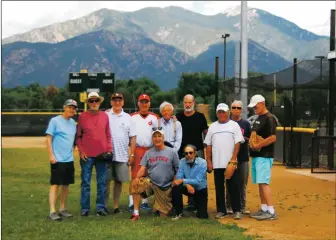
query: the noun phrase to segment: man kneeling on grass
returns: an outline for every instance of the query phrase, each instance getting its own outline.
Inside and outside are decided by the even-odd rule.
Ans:
[[[172,196],[173,200],[173,204],[175,211],[175,217],[173,217],[172,221],[178,220],[182,217],[183,203],[182,194],[189,196],[194,196],[195,205],[196,209],[196,216],[199,218],[208,218],[207,206],[208,202],[207,183],[207,164],[206,160],[197,156],[197,150],[195,146],[191,145],[187,145],[184,149],[185,158],[181,159],[176,179],[173,183]]]
[[[141,166],[136,177],[132,183],[131,189],[131,193],[133,197],[134,207],[134,211],[131,220],[136,222],[140,217],[139,212],[141,197],[146,198],[154,194],[154,204],[153,208],[154,212],[160,216],[166,216],[172,210],[171,196],[172,188],[172,184],[174,177],[177,172],[179,164],[179,160],[177,152],[173,149],[164,145],[164,133],[161,127],[159,128],[153,128],[152,139],[154,147],[147,151],[140,163]],[[148,178],[145,178],[146,172],[148,173]]]
[[[73,117],[77,108],[77,102],[69,98],[64,104],[64,110],[63,114],[52,118],[49,123],[46,133],[47,150],[48,150],[51,172],[49,197],[50,213],[48,219],[60,221],[63,217],[67,218],[73,216],[66,209],[66,202],[68,194],[68,190],[69,184],[74,184],[74,161],[73,150],[76,132],[76,122],[70,117]],[[56,202],[59,186],[61,186],[60,199],[60,205],[59,214],[56,213]]]

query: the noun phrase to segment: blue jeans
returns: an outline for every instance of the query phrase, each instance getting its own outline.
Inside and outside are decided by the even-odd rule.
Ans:
[[[98,211],[105,209],[105,204],[106,182],[106,173],[107,169],[106,162],[102,161],[97,161],[92,157],[88,157],[86,161],[80,159],[81,170],[82,168],[81,177],[81,200],[80,198],[81,206],[81,211],[90,211],[90,185],[93,167],[95,164],[96,172],[97,190],[96,209]]]

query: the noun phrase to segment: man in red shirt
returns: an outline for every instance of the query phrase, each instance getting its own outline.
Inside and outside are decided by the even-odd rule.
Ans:
[[[98,216],[106,216],[107,214],[105,207],[106,177],[107,168],[106,161],[96,157],[104,153],[112,153],[112,144],[108,117],[106,113],[98,109],[104,99],[96,92],[90,92],[87,101],[89,107],[89,111],[81,113],[78,119],[76,141],[80,154],[80,163],[82,171],[81,176],[82,181],[81,186],[81,216],[88,216],[90,211],[90,185],[93,166],[96,168],[97,190],[96,210]]]

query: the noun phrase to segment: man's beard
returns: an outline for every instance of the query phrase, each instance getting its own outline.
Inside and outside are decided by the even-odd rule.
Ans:
[[[192,112],[194,110],[194,106],[190,107],[192,108],[184,108],[184,111],[188,112]]]

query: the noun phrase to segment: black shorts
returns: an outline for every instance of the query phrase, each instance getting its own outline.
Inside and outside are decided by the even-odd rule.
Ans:
[[[63,162],[58,162],[54,164],[50,164],[51,169],[51,173],[50,184],[53,185],[65,185],[74,184],[74,172],[75,174],[74,162],[72,161],[73,162],[69,162],[61,163]]]

